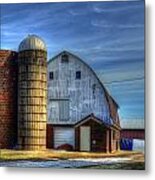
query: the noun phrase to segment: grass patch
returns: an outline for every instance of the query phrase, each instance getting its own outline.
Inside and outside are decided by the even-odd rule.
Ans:
[[[125,157],[136,156],[143,160],[144,158],[142,153],[135,152],[131,151],[119,151],[115,153],[103,153],[85,152],[76,152],[58,151],[53,150],[37,151],[28,151],[10,150],[6,150],[2,149],[4,150],[0,150],[0,161],[15,160],[46,160],[61,159],[65,160],[66,159],[83,158],[99,158],[116,157]]]

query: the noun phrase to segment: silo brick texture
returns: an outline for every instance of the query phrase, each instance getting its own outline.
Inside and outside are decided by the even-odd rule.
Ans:
[[[16,52],[7,50],[0,50],[0,134],[0,149],[4,149],[13,148],[16,146],[17,140],[17,70],[18,72],[17,65],[17,58],[18,54]]]

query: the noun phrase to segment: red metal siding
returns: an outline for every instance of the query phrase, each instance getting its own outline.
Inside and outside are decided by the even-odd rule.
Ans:
[[[54,138],[53,125],[49,124],[47,124],[46,138],[46,144],[47,148],[53,148],[54,146]]]
[[[15,145],[17,141],[17,66],[16,62],[17,58],[17,53],[12,51],[4,50],[0,50],[0,134],[1,132],[0,139],[0,148],[13,148]]]
[[[145,139],[145,130],[139,129],[123,129],[121,132],[121,138],[125,138],[136,139]]]
[[[108,93],[105,94],[107,94],[106,98],[107,96],[108,106],[109,104],[110,115],[113,120],[113,122],[119,126],[120,126],[120,124],[119,115],[117,111],[118,109],[118,105],[116,103]]]

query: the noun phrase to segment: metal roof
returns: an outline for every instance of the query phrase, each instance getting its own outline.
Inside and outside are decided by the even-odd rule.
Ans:
[[[42,50],[46,51],[46,45],[44,41],[38,36],[34,35],[29,35],[20,43],[19,47],[18,51],[19,49],[19,53],[20,51],[29,50]]]
[[[121,128],[124,129],[145,129],[145,127],[144,120],[142,119],[130,119],[126,120],[121,120]]]
[[[109,96],[110,100],[111,98],[114,104],[115,104],[118,109],[119,107],[118,103],[114,100],[114,99],[109,93],[99,78],[93,69],[84,61],[79,57],[76,55],[71,53],[71,52],[65,50],[61,52],[53,57],[54,58],[49,59],[48,64],[52,61],[54,60],[59,56],[63,54],[67,54],[72,56],[76,58],[86,65],[92,72],[98,80],[102,87],[105,93],[107,100]]]

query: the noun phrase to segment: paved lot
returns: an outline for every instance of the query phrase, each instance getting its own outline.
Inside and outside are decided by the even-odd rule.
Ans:
[[[24,160],[16,161],[0,162],[0,166],[3,167],[37,167],[50,168],[48,167],[57,168],[76,168],[81,167],[96,166],[112,164],[123,163],[130,162],[131,160],[131,158],[97,158],[95,159],[76,159],[62,160],[58,160],[42,161],[36,161]]]

